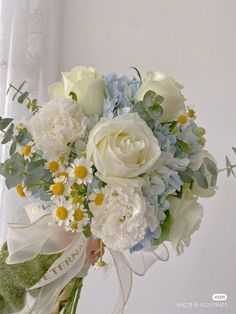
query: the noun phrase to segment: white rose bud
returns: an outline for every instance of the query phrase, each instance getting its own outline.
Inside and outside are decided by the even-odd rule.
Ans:
[[[161,153],[161,150],[157,139],[145,122],[137,113],[131,113],[133,114],[123,115],[113,119],[103,118],[94,127],[90,133],[87,146],[87,158],[91,160],[97,169],[104,177],[108,177],[110,183],[114,177],[114,179],[117,183],[117,178],[134,178],[149,171],[154,165],[158,159]]]
[[[158,95],[164,97],[164,101],[161,105],[163,109],[163,113],[160,120],[162,122],[167,122],[171,121],[176,120],[183,110],[185,106],[184,103],[185,100],[183,95],[181,93],[182,86],[178,83],[171,77],[164,74],[160,72],[148,72],[147,77],[144,82],[141,86],[136,95],[136,100],[139,101],[143,100],[145,93],[150,90],[154,91]]]
[[[77,96],[78,102],[87,116],[97,115],[101,116],[103,112],[103,104],[105,96],[105,83],[102,77],[94,68],[90,67],[79,66],[74,68],[69,72],[62,72],[62,81],[51,84],[48,89],[50,99],[59,98],[70,98],[69,94],[72,90]]]
[[[203,214],[203,207],[194,199],[183,199],[185,198],[180,199],[176,197],[172,196],[168,198],[170,205],[169,209],[172,220],[172,224],[170,230],[169,239],[173,247],[177,252],[178,255],[183,253],[184,247],[189,247],[191,240],[191,235],[199,229],[201,221]]]

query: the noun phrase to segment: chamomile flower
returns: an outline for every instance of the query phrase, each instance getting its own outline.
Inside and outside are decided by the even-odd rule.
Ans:
[[[91,183],[92,181],[93,176],[92,175],[92,162],[89,161],[83,158],[79,158],[81,159],[75,159],[68,169],[69,176],[75,180],[77,184],[83,184]]]
[[[100,208],[101,208],[105,201],[105,188],[100,188],[102,189],[94,189],[94,190],[89,197],[90,203],[90,207],[91,211],[95,211]]]
[[[27,188],[22,184],[18,184],[16,187],[16,191],[19,196],[23,197],[27,197],[31,196],[31,192],[27,190]]]
[[[196,113],[194,109],[194,107],[188,107],[187,113],[188,117],[188,118],[192,119],[196,119]]]
[[[33,142],[31,142],[27,143],[24,147],[23,145],[22,152],[22,153],[24,157],[26,160],[30,160],[33,155],[36,151],[36,149]]]
[[[58,225],[62,226],[63,225],[67,227],[68,226],[69,226],[72,216],[73,210],[73,205],[68,202],[64,202],[62,201],[60,202],[56,202],[52,209],[53,209],[53,216],[56,220]]]
[[[55,178],[53,183],[50,187],[50,189],[52,193],[51,200],[58,201],[58,200],[61,201],[65,199],[65,197],[69,195],[70,188],[70,184],[65,178],[65,177],[60,176],[59,178]]]
[[[84,209],[84,206],[82,205],[78,205],[80,206],[75,207],[71,216],[72,218],[70,224],[67,228],[67,230],[69,230],[73,232],[81,232],[84,226],[89,223],[89,218],[87,213]]]

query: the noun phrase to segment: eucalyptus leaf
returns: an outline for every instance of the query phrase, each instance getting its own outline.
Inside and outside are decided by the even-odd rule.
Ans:
[[[8,189],[10,189],[17,186],[17,184],[21,183],[22,181],[22,177],[19,175],[8,175],[7,177],[6,175],[5,183]]]
[[[14,127],[14,126],[13,122],[8,128],[5,134],[1,143],[4,144],[5,144],[12,140]]]
[[[0,130],[3,130],[9,126],[9,124],[14,120],[11,118],[4,118],[0,120]]]
[[[198,184],[201,188],[206,189],[208,188],[208,182],[205,176],[203,175],[202,174],[200,171],[194,171],[193,174]]]
[[[17,90],[12,99],[14,101],[16,97],[23,87],[27,81],[28,80],[26,80],[22,82],[18,88],[15,89]],[[8,89],[7,94],[9,92],[10,88],[13,88],[14,87],[11,83]]]
[[[14,154],[16,150],[17,145],[17,141],[13,141],[10,147],[9,154],[10,152],[10,156]]]
[[[183,171],[179,172],[179,175],[182,181],[187,183],[191,183],[193,180],[193,170],[189,168],[187,168]]]
[[[232,147],[232,149],[236,155],[236,148],[234,147]]]
[[[211,184],[209,184],[213,187],[215,187],[217,183],[217,179],[218,175],[213,175],[215,176],[212,176],[211,180]]]
[[[216,165],[212,160],[208,158],[204,158],[204,162],[207,169],[212,176],[213,176],[217,175],[218,171]]]
[[[18,100],[17,98],[18,103],[22,104],[27,98],[28,100],[29,92],[30,91],[27,91],[23,93],[18,97]]]

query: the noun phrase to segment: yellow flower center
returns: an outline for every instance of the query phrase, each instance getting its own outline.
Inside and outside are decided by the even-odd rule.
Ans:
[[[104,200],[104,194],[102,193],[98,193],[95,198],[94,201],[94,202],[97,206],[102,205],[102,204]]]
[[[178,118],[178,122],[181,124],[185,124],[187,120],[186,116],[184,115],[180,115]]]
[[[26,196],[24,192],[22,184],[18,184],[16,187],[16,190],[17,192],[21,197],[25,197]]]
[[[64,193],[65,189],[64,183],[62,182],[58,182],[54,184],[51,186],[51,189],[54,195],[62,195]]]
[[[24,127],[22,123],[20,123],[16,125],[15,128],[18,132],[20,130],[23,129],[23,127]]]
[[[88,172],[87,168],[84,166],[77,166],[76,168],[75,166],[74,173],[75,177],[78,179],[83,179],[87,176]]]
[[[75,222],[71,223],[71,226],[70,226],[72,230],[77,230],[78,228],[78,224]]]
[[[65,220],[68,216],[68,212],[66,208],[64,207],[59,207],[56,209],[56,213],[55,213],[57,218],[60,220]]]
[[[32,146],[30,145],[25,145],[22,150],[23,155],[25,156],[29,156],[31,152]]]
[[[74,219],[77,221],[79,221],[83,219],[84,215],[83,211],[81,209],[77,208],[74,212]]]
[[[189,119],[190,118],[194,118],[195,116],[195,111],[193,109],[189,109],[188,112]]]
[[[48,167],[51,172],[55,172],[59,169],[59,165],[58,162],[54,161],[50,161],[52,162],[49,162]]]

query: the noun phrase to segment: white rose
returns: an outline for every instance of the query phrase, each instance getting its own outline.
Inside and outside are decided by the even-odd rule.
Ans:
[[[93,211],[94,217],[92,218],[91,229],[92,233],[97,237],[102,239],[106,246],[114,250],[118,250],[119,251],[128,249],[144,239],[145,233],[148,226],[153,232],[157,227],[157,219],[153,207],[147,204],[145,198],[140,190],[129,186],[107,185],[104,190],[105,196],[103,205],[99,209]]]
[[[103,177],[108,177],[110,183],[114,177],[114,181],[118,178],[134,178],[149,171],[154,165],[158,159],[161,153],[159,143],[146,123],[141,119],[137,113],[131,113],[133,114],[123,115],[113,119],[105,118],[100,120],[90,133],[87,146],[87,158],[91,160]]]
[[[173,247],[177,252],[178,255],[183,253],[184,247],[189,247],[191,240],[191,235],[199,229],[201,221],[203,214],[203,207],[194,199],[182,199],[172,196],[168,198],[170,205],[169,209],[172,220],[172,224],[170,229],[169,238]]]
[[[85,134],[86,126],[88,122],[88,118],[84,114],[79,105],[68,99],[55,99],[45,104],[30,120],[28,124],[29,131],[31,132],[37,148],[43,151],[43,156],[48,160],[56,159],[61,155],[66,155],[69,150],[67,144],[72,142],[79,138]]]
[[[211,185],[211,180],[212,176],[207,169],[206,167],[205,169],[205,176],[207,180],[208,184],[208,188],[206,189],[200,187],[196,180],[193,181],[192,188],[192,193],[197,196],[205,198],[213,196],[216,192],[216,187],[212,186]],[[208,158],[214,162],[216,165],[216,161],[214,158],[209,152],[205,150],[201,150],[196,156],[195,160],[197,161],[190,163],[188,167],[195,171],[199,169],[204,161],[204,158]]]
[[[101,116],[103,112],[103,104],[105,96],[105,83],[101,76],[94,68],[90,67],[81,66],[77,66],[69,72],[62,72],[62,81],[51,84],[48,90],[50,99],[59,98],[70,98],[69,94],[72,90],[77,96],[78,102],[83,109],[86,115],[90,116],[98,114],[97,115]]]
[[[155,93],[164,97],[164,101],[161,105],[163,109],[163,114],[161,117],[161,122],[168,122],[177,119],[180,114],[184,109],[185,105],[184,104],[184,97],[181,93],[182,86],[178,83],[171,77],[164,74],[160,72],[148,72],[147,77],[143,84],[142,84],[135,97],[137,101],[143,100],[145,93],[150,90],[154,91]]]

